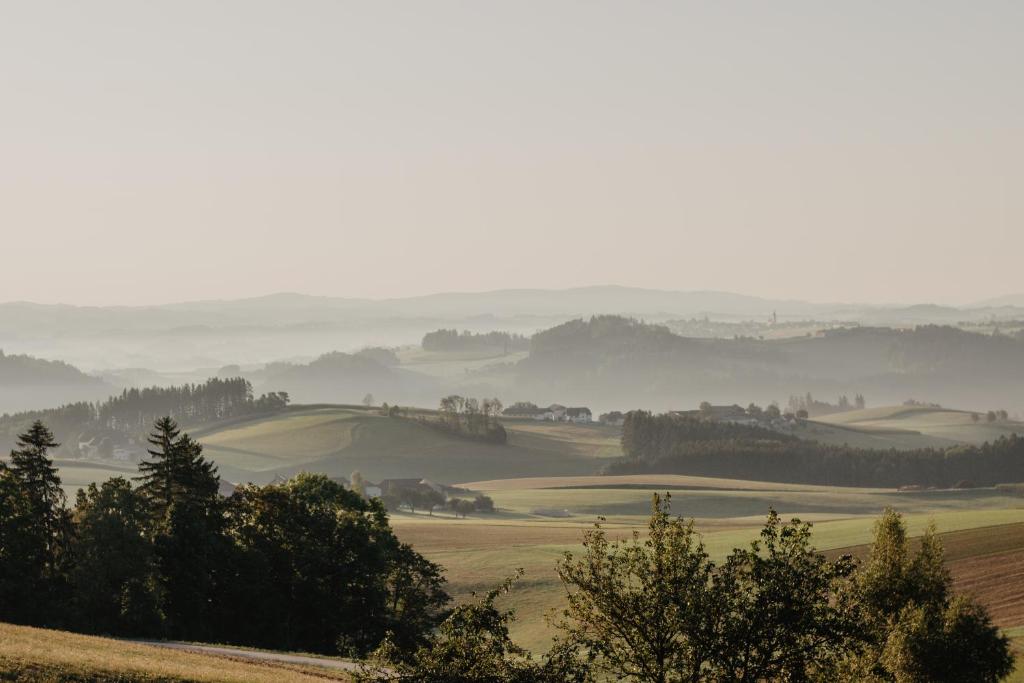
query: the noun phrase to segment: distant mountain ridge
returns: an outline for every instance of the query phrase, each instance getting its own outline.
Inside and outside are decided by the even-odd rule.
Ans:
[[[1024,319],[1024,307],[964,308],[927,304],[907,306],[812,302],[770,298],[718,291],[671,291],[609,285],[560,289],[511,289],[482,292],[451,292],[404,298],[378,299],[333,297],[285,293],[243,299],[198,301],[149,306],[86,307],[18,302],[0,304],[0,348],[65,360],[92,373],[125,368],[147,368],[164,372],[183,372],[232,364],[257,364],[286,358],[310,360],[330,350],[355,351],[366,346],[398,346],[419,343],[425,333],[442,328],[486,332],[497,330],[527,335],[576,319],[600,315],[622,315],[655,322],[691,319],[767,322],[777,316],[779,321],[851,322],[866,325],[909,327],[925,324],[987,323],[993,319]]]
[[[332,319],[340,313],[380,316],[411,316],[433,317],[547,315],[631,314],[761,316],[777,313],[784,316],[845,315],[867,311],[951,314],[975,315],[980,308],[1019,308],[1024,316],[1024,295],[1011,295],[964,307],[924,303],[908,305],[849,303],[823,303],[792,299],[776,299],[724,291],[704,290],[662,290],[610,285],[558,289],[523,288],[475,292],[445,292],[411,297],[375,299],[309,295],[285,292],[250,298],[190,301],[148,306],[79,306],[22,302],[0,303],[0,319],[23,317],[27,319],[43,313],[76,318],[80,322],[93,318],[150,318],[161,315],[178,325],[251,321],[253,316],[273,312],[294,314],[321,311],[323,319]],[[227,321],[216,316],[228,315]]]

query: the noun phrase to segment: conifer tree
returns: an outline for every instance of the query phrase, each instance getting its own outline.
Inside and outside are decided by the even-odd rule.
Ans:
[[[10,469],[15,478],[20,482],[29,500],[33,513],[43,526],[47,546],[52,552],[64,525],[66,518],[65,504],[66,499],[57,470],[48,454],[49,450],[61,446],[55,440],[52,432],[40,421],[35,420],[28,431],[18,436],[17,448],[10,452]]]
[[[167,632],[180,637],[202,638],[212,635],[211,610],[228,544],[223,532],[224,520],[221,502],[218,495],[219,483],[216,467],[203,457],[201,444],[181,432],[173,419],[166,417],[157,421],[149,438],[151,460],[140,464],[139,491],[146,502],[153,525],[153,542]]]
[[[177,503],[208,503],[216,499],[219,483],[217,468],[202,455],[202,446],[186,434],[181,434],[176,422],[170,416],[157,420],[148,441],[153,448],[147,451],[152,460],[139,463],[140,492],[147,499],[154,518],[162,519],[170,508]]]

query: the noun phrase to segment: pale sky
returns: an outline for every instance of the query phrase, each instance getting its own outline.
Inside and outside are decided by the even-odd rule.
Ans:
[[[1024,290],[1024,6],[1023,2],[799,2],[511,1],[104,1],[0,0],[0,299],[83,304],[141,304],[294,291],[322,295],[388,297],[450,291],[613,284],[673,289],[712,289],[823,301],[963,303]]]

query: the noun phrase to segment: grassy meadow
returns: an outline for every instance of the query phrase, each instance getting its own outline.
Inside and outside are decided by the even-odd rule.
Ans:
[[[597,473],[606,459],[621,456],[618,428],[508,420],[509,443],[503,446],[467,440],[418,424],[414,419],[386,418],[375,410],[341,407],[307,408],[298,407],[281,414],[197,433],[197,437],[204,445],[206,454],[218,464],[224,477],[232,481],[267,482],[277,475],[288,476],[302,470],[322,472],[332,476],[348,476],[357,469],[368,479],[420,476],[448,483],[468,479],[503,478],[525,474],[552,476]]]

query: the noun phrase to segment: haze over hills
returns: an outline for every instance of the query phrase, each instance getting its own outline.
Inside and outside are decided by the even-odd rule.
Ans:
[[[247,299],[198,301],[152,306],[85,307],[17,302],[0,304],[0,349],[70,362],[87,371],[133,368],[174,372],[183,372],[235,363],[261,363],[289,359],[310,360],[330,351],[352,351],[371,345],[394,346],[418,343],[424,333],[444,326],[483,332],[496,328],[528,335],[578,317],[615,313],[657,321],[696,317],[723,320],[769,319],[835,321],[894,326],[1024,319],[1024,305],[962,308],[925,304],[911,306],[815,303],[710,291],[682,292],[611,286],[599,286],[558,290],[526,289],[437,294],[399,299],[365,299],[311,296],[285,293]]]
[[[0,414],[34,408],[44,408],[66,403],[85,400],[95,400],[108,395],[114,391],[114,387],[95,377],[87,375],[71,365],[60,361],[43,360],[31,356],[6,354],[0,349]]]

